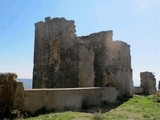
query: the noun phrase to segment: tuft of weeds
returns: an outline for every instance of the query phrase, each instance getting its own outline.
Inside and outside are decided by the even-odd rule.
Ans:
[[[154,101],[160,103],[160,92],[158,92],[152,96],[151,97]]]
[[[99,113],[96,113],[93,115],[92,120],[103,120],[103,117],[101,112],[97,112]]]

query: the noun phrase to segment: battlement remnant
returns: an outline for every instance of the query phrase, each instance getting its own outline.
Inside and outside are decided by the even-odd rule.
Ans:
[[[157,92],[156,85],[156,81],[155,77],[152,72],[145,71],[147,72],[141,72],[140,74],[141,82],[141,86],[143,89],[143,93],[146,94],[153,94]]]
[[[114,87],[118,88],[119,92],[119,96],[133,96],[133,89],[132,72],[131,63],[130,46],[122,41],[112,41],[113,31],[104,31],[86,36],[78,37],[75,33],[75,28],[74,21],[69,21],[64,18],[53,18],[47,17],[44,22],[39,22],[35,24],[35,43],[34,58],[33,81],[33,88],[62,88],[85,87]]]

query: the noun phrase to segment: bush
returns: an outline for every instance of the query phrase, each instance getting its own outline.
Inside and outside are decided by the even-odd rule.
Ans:
[[[153,98],[155,101],[160,103],[160,93],[156,93]]]

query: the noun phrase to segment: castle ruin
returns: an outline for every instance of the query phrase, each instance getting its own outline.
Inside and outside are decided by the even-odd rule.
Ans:
[[[104,31],[86,36],[78,37],[75,33],[75,28],[74,21],[69,21],[64,18],[54,18],[46,17],[45,22],[41,21],[35,24],[35,41],[34,58],[33,81],[33,88],[64,88],[87,87],[116,87],[119,91],[119,96],[133,96],[133,89],[132,72],[131,63],[130,46],[122,41],[112,41],[113,31]]]
[[[155,75],[151,72],[145,71],[147,72],[142,72],[140,73],[141,83],[140,87],[144,88],[143,89],[143,93],[146,94],[155,94],[157,92],[156,85],[156,80]]]
[[[42,88],[40,89],[24,89],[22,82],[17,82],[17,75],[14,73],[0,73],[0,119],[13,117],[18,109],[17,115],[18,115],[28,112],[32,115],[36,115],[40,110],[52,112],[50,111],[82,110],[84,101],[89,106],[98,106],[106,103],[108,104],[117,102],[117,97],[130,97],[134,94],[143,94],[148,95],[157,93],[156,85],[156,81],[155,77],[153,73],[148,71],[140,73],[141,81],[140,87],[133,87],[132,74],[131,62],[130,49],[129,45],[121,41],[113,41],[112,38],[113,34],[112,31],[104,31],[97,33],[92,34],[87,36],[77,37],[75,33],[75,28],[74,21],[69,21],[63,18],[53,18],[47,17],[44,22],[39,22],[35,24],[35,43],[34,58],[33,81],[33,88]],[[44,88],[53,88],[51,89],[42,89]]]

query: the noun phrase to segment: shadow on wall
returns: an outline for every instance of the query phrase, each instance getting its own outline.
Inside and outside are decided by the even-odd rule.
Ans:
[[[49,110],[45,107],[43,107],[36,111],[34,114],[28,111],[25,111],[24,117],[34,117],[39,115],[53,113],[54,111],[54,113],[66,111],[70,111],[71,110],[76,112],[79,111],[78,112],[93,113],[105,113],[111,111],[111,110],[116,108],[122,104],[129,99],[127,98],[125,98],[125,101],[123,100],[122,99],[117,101],[113,103],[108,103],[104,101],[105,102],[103,102],[99,105],[91,105],[88,101],[87,102],[85,98],[82,102],[82,104],[80,110],[74,109],[76,108],[65,107],[64,110],[62,110],[58,111],[54,109],[55,108]]]
[[[25,111],[29,111],[30,114],[34,115],[38,111],[42,109],[46,111],[53,111],[51,110],[58,111],[63,111],[70,110],[79,111],[82,109],[86,109],[91,107],[92,106],[100,106],[105,103],[110,104],[117,102],[118,92],[118,91],[116,88],[112,87],[93,87],[85,88],[87,87],[83,88],[65,88],[47,89],[35,89],[27,90],[27,88],[24,92],[24,105]]]

